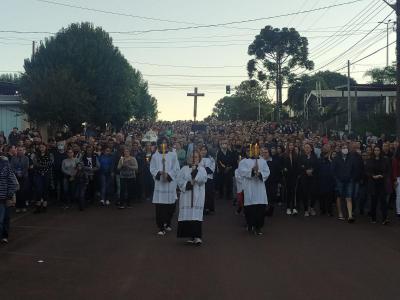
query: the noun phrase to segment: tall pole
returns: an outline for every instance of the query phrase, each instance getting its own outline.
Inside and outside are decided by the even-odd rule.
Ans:
[[[347,85],[348,91],[348,132],[350,135],[351,131],[351,121],[352,123],[351,116],[351,94],[350,77],[350,62],[348,59],[348,81]]]
[[[391,21],[392,20],[388,20],[387,24],[386,22],[387,28],[387,41],[386,56],[386,67],[390,66],[389,65],[389,25]]]
[[[36,42],[34,41],[32,41],[32,59],[34,57],[35,53]]]
[[[397,63],[396,72],[396,79],[397,83],[396,90],[396,131],[397,139],[400,139],[400,1],[396,1],[396,8],[395,6],[397,22],[396,23],[396,33],[397,37],[396,46],[396,65]]]

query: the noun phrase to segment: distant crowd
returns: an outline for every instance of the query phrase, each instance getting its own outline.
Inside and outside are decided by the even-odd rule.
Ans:
[[[246,158],[261,159],[267,163],[269,175],[265,182],[268,204],[266,214],[272,215],[275,207],[282,206],[288,216],[301,214],[305,217],[328,215],[353,223],[358,215],[368,214],[372,223],[379,221],[385,225],[389,223],[388,210],[393,207],[400,218],[400,150],[398,141],[390,141],[384,136],[347,136],[342,132],[332,132],[328,135],[306,129],[294,122],[225,122],[195,123],[187,121],[167,122],[134,121],[126,124],[118,133],[94,128],[86,128],[79,134],[73,134],[66,130],[58,132],[47,140],[43,140],[38,130],[30,129],[21,131],[17,128],[7,135],[0,131],[0,235],[3,242],[8,242],[10,212],[25,213],[29,210],[38,214],[45,213],[50,205],[52,210],[59,206],[66,210],[76,206],[82,211],[92,205],[115,206],[120,209],[131,208],[132,204],[153,199],[155,177],[151,170],[151,162],[155,153],[161,153],[160,144],[156,142],[162,137],[169,152],[175,153],[180,169],[189,164],[194,152],[212,158],[215,170],[208,174],[209,183],[205,197],[216,197],[230,201],[237,206],[236,212],[240,214],[244,204],[241,194],[243,190],[237,170],[241,161]],[[215,208],[212,200],[204,208],[204,214],[214,214]],[[253,153],[256,146],[260,153]]]

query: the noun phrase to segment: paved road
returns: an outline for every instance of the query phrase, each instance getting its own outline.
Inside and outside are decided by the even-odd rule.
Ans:
[[[45,215],[27,215],[14,219],[11,244],[0,247],[0,299],[52,299],[223,299],[364,299],[398,299],[400,291],[400,222],[394,222],[388,227],[369,224],[366,219],[360,219],[353,226],[324,216],[312,218],[277,216],[267,222],[263,237],[248,236],[243,227],[244,218],[234,215],[232,207],[227,203],[219,203],[217,215],[208,217],[203,225],[204,245],[200,247],[186,246],[176,239],[174,232],[165,237],[155,236],[154,213],[151,204],[138,204],[131,210],[119,210],[112,208],[91,208],[84,212],[73,210],[64,212],[54,208]]]

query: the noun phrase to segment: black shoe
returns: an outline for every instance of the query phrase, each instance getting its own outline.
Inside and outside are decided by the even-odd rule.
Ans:
[[[385,219],[382,223],[382,225],[387,225],[391,222],[387,219]]]
[[[352,217],[348,219],[348,223],[353,224],[355,221],[354,217]]]

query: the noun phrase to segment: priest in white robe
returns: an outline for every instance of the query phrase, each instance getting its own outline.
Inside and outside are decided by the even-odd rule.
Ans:
[[[214,159],[209,155],[207,145],[202,145],[200,152],[201,156],[201,160],[198,166],[204,167],[207,173],[208,178],[205,187],[205,197],[204,214],[206,215],[210,214],[214,214],[215,210],[215,199],[214,195],[215,191],[214,182],[214,174],[216,165]]]
[[[266,212],[266,207],[268,203],[267,195],[265,186],[265,182],[270,174],[269,168],[265,160],[261,160],[258,146],[251,145],[248,158],[241,161],[239,165],[239,173],[243,180],[244,202],[244,211],[246,219],[248,231],[258,235],[263,235],[261,230],[264,225],[264,221]]]
[[[176,187],[177,189],[177,176],[179,172],[179,164],[177,156],[175,152],[169,151],[168,142],[166,138],[158,140],[157,150],[151,158],[150,167],[150,171],[155,181],[153,197],[153,203],[155,204],[156,214],[156,222],[159,230],[157,235],[165,235],[167,232],[172,230],[171,226],[171,222],[175,209],[175,205],[177,198]]]
[[[189,165],[182,167],[178,175],[178,179],[177,180],[180,191],[178,226],[177,234],[178,238],[189,238],[187,243],[192,244],[201,245],[202,241],[202,230],[203,212],[205,200],[205,185],[208,179],[206,169],[199,165],[200,155],[196,150],[193,153],[194,158],[189,157],[188,162]]]

